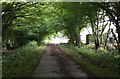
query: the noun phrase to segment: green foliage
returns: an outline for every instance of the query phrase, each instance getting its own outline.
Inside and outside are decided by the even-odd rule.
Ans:
[[[17,3],[12,2],[10,3],[5,2],[1,4],[3,5],[2,10],[3,11],[2,20],[3,28],[2,26],[3,32],[3,45],[8,48],[12,46],[13,47],[15,47],[15,45],[19,47],[20,46],[22,46],[26,44],[30,41],[33,41],[34,40],[38,42],[39,45],[41,42],[48,33],[47,26],[45,22],[43,21],[45,20],[44,16],[41,16],[44,14],[43,10],[45,5],[43,4],[45,3],[36,3],[30,2],[26,3],[22,2],[24,3],[15,2]]]
[[[3,64],[2,62],[3,69],[2,67],[3,71],[2,71],[3,73],[3,77],[28,77],[32,72],[34,68],[38,62],[40,57],[42,55],[43,49],[46,47],[44,46],[40,46],[39,48],[37,42],[33,41],[34,42],[31,42],[22,47],[15,50],[14,49],[12,53],[7,55],[3,55]]]
[[[120,76],[118,75],[119,73],[118,65],[119,63],[119,55],[115,53],[114,54],[108,53],[105,54],[102,50],[102,53],[101,51],[97,51],[100,53],[95,53],[97,52],[89,47],[91,46],[83,46],[79,48],[72,45],[64,45],[66,46],[60,45],[59,47],[66,51],[66,53],[70,54],[75,61],[77,62],[86,69],[95,75],[95,77],[109,77],[114,78],[112,77],[116,78]]]
[[[101,23],[107,22],[104,18],[105,16],[109,16],[111,22],[114,22],[115,19],[114,15],[119,17],[119,3],[85,3],[87,2],[81,3],[77,2],[73,3],[69,2],[65,3],[52,3],[34,2],[21,2],[23,3],[17,2],[3,2],[2,5],[2,22],[3,28],[2,26],[3,32],[3,44],[8,44],[9,40],[11,41],[11,45],[14,46],[14,44],[21,45],[23,45],[33,40],[37,41],[39,43],[48,35],[54,32],[63,31],[65,32],[65,36],[66,34],[70,40],[69,42],[72,44],[79,46],[80,41],[79,43],[80,38],[79,36],[81,29],[87,26],[87,23],[91,23],[94,35],[94,38],[96,49],[100,46],[102,38],[102,34],[107,24],[104,24],[100,30],[101,27],[98,27],[98,23],[100,22]],[[18,35],[17,32],[17,31],[20,32]],[[119,31],[118,29],[120,28],[117,28],[118,32]],[[22,32],[24,33],[21,34],[21,31]],[[24,42],[21,40],[25,40]],[[117,22],[117,21],[115,22],[116,24]],[[117,33],[120,34],[120,32]],[[109,7],[111,6],[112,8]],[[119,34],[118,37],[120,36]]]
[[[83,58],[84,58],[88,61],[91,62],[96,65],[104,68],[108,68],[112,70],[115,70],[113,69],[117,70],[119,66],[119,60],[118,56],[120,56],[116,53],[118,52],[114,53],[113,52],[113,51],[109,52],[111,51],[104,52],[106,51],[99,49],[98,50],[96,54],[96,50],[92,49],[88,46],[81,46],[80,48],[76,47],[72,47],[74,46],[70,47],[71,49],[76,50],[78,50],[76,51],[80,54],[82,54]],[[115,52],[115,49],[114,51]]]

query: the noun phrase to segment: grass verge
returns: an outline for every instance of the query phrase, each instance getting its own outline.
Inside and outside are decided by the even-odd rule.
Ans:
[[[2,70],[3,68],[2,73],[3,78],[6,77],[15,77],[17,78],[22,77],[26,77],[30,76],[35,67],[39,60],[42,55],[43,51],[46,46],[44,45],[39,46],[36,44],[34,44],[30,43],[22,47],[15,50],[13,50],[13,52],[11,54],[7,55],[3,55]]]
[[[119,73],[115,71],[111,71],[110,69],[106,68],[102,68],[97,66],[90,62],[86,60],[83,56],[84,53],[80,54],[78,53],[80,52],[84,52],[79,50],[78,50],[74,47],[71,48],[70,46],[59,45],[60,48],[66,51],[66,53],[70,54],[75,61],[79,64],[83,66],[86,70],[90,71],[91,73],[95,75],[95,77],[105,77],[110,79],[114,78],[118,78],[119,77]],[[84,50],[86,50],[85,48]],[[96,60],[95,58],[94,60]],[[89,51],[88,52],[89,54]]]

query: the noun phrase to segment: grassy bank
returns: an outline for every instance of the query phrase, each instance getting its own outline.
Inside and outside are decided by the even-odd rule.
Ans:
[[[96,51],[90,48],[88,47],[90,46],[83,46],[79,48],[71,45],[59,45],[60,48],[66,51],[66,53],[70,54],[76,62],[83,66],[84,68],[92,73],[97,77],[107,77],[111,78],[115,77],[113,78],[119,77],[118,69],[117,68],[119,61],[117,59],[117,54],[113,53],[115,54],[107,54],[103,53],[100,49],[97,54],[96,52],[94,52]]]
[[[43,50],[46,46],[44,45],[38,46],[36,42],[32,42],[20,48],[16,49],[11,52],[11,54],[7,55],[3,55],[3,64],[2,62],[3,66],[2,64],[3,72],[2,70],[3,77],[28,77],[32,72],[37,63],[38,63],[39,59],[41,56],[43,52]]]

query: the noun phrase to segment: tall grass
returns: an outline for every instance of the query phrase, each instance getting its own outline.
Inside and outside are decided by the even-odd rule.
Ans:
[[[3,60],[2,67],[3,65],[2,69],[3,69],[2,73],[3,77],[28,77],[32,72],[34,68],[39,60],[39,59],[42,54],[43,50],[45,47],[46,46],[38,46],[36,42],[34,41],[35,42],[31,42],[24,46],[15,50],[13,50],[13,52],[11,54],[7,55],[3,55]]]

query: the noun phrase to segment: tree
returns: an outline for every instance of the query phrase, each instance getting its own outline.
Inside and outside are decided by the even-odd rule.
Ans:
[[[77,46],[81,45],[80,44],[80,31],[84,26],[85,28],[84,23],[86,18],[84,16],[80,9],[81,9],[81,4],[79,3],[59,3],[58,6],[59,4],[58,8],[59,12],[62,12],[57,15],[61,15],[58,17],[59,24],[62,24],[58,26],[55,27],[62,28],[62,30],[64,30],[66,34],[69,38],[70,39],[69,43],[71,43]],[[74,12],[73,10],[74,8]]]
[[[109,17],[111,22],[113,22],[116,28],[116,29],[118,36],[116,40],[117,42],[117,48],[120,53],[120,23],[119,25],[120,17],[120,11],[119,13],[120,9],[120,2],[108,2],[106,3],[102,2],[100,3],[93,3],[91,4],[95,5],[99,7],[105,11],[107,16]]]
[[[3,43],[7,48],[8,46],[8,48],[12,46],[13,47],[17,44],[19,46],[21,46],[29,42],[29,41],[36,40],[39,44],[41,41],[48,32],[47,31],[46,24],[43,22],[44,20],[42,16],[44,14],[41,11],[44,9],[39,7],[44,6],[44,4],[42,3],[30,3],[32,2],[24,3],[16,2],[18,3],[13,2],[11,3],[3,2],[5,3],[2,3],[3,8],[2,9],[2,21],[3,27],[2,25],[3,37]]]

